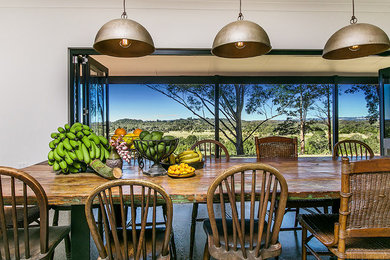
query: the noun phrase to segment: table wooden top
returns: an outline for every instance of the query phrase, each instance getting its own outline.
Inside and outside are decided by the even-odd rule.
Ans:
[[[313,157],[311,158],[300,158],[297,160],[262,160],[261,162],[271,165],[279,170],[287,180],[289,192],[289,199],[339,198],[341,167],[341,161],[332,161],[331,157]],[[128,179],[145,179],[161,185],[171,197],[174,203],[205,202],[207,190],[213,179],[225,169],[234,165],[242,163],[256,162],[256,158],[233,158],[229,162],[211,163],[206,163],[203,169],[196,170],[196,176],[190,178],[180,179],[176,179],[166,176],[150,177],[142,173],[138,166],[125,165],[123,171],[124,171],[123,178]],[[45,163],[41,163],[22,169],[26,172],[30,174],[38,180],[46,191],[50,205],[79,205],[84,204],[86,199],[89,194],[95,187],[109,181],[93,173],[83,173],[63,175],[55,174],[50,166]]]

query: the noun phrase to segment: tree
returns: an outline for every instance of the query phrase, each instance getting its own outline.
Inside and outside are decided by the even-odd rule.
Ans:
[[[244,148],[243,144],[266,122],[282,114],[284,110],[286,98],[280,96],[280,101],[274,101],[273,97],[276,97],[279,92],[278,88],[261,85],[237,84],[223,84],[220,89],[219,109],[218,110],[219,116],[220,130],[225,137],[235,146],[237,155],[244,155]],[[190,85],[171,85],[146,85],[150,88],[172,99],[182,105],[198,117],[211,126],[215,127],[215,100],[214,85],[210,84]],[[257,125],[243,135],[242,120],[242,113],[244,109],[248,113],[256,113],[267,117],[263,120],[259,120]],[[208,113],[213,118],[207,118]],[[276,103],[279,106],[275,107]]]
[[[328,148],[331,153],[332,149],[332,127],[331,120],[332,116],[331,111],[332,101],[331,96],[332,98],[332,85],[326,84],[324,85],[319,85],[317,86],[318,94],[318,98],[321,104],[321,107],[319,104],[315,104],[315,109],[317,112],[317,117],[326,125],[327,129]]]
[[[365,96],[366,104],[366,106],[368,110],[368,114],[366,118],[368,119],[370,124],[373,124],[377,122],[379,118],[379,99],[380,89],[379,85],[363,84],[359,85],[353,85],[349,88],[345,90],[345,93],[352,94],[353,94],[357,92],[363,92]]]
[[[317,85],[296,84],[292,85],[284,85],[280,86],[280,91],[284,93],[285,98],[289,98],[290,100],[286,113],[289,116],[294,117],[298,120],[299,126],[298,126],[300,134],[300,153],[303,154],[305,153],[305,136],[308,129],[309,124],[307,116],[309,111],[314,109],[315,100],[318,96],[318,89]]]

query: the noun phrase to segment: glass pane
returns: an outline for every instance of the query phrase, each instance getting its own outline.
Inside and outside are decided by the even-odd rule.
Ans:
[[[126,132],[131,132],[138,128],[150,131],[159,131],[164,132],[164,135],[171,135],[180,139],[179,145],[176,152],[180,152],[189,148],[197,141],[203,139],[214,139],[214,85],[210,84],[199,85],[195,84],[117,84],[113,85],[109,85],[109,101],[110,135],[113,136],[115,129],[120,127],[125,128]]]
[[[339,87],[339,140],[353,139],[362,141],[369,145],[373,149],[374,153],[379,155],[380,151],[379,118],[379,85],[367,85],[359,84],[355,85],[347,84],[341,84]]]
[[[94,131],[96,134],[100,135],[104,135],[104,130],[105,130],[104,126],[105,116],[105,99],[104,84],[100,83],[92,82],[89,85],[89,100],[90,122],[90,126]]]
[[[242,156],[257,156],[254,141],[255,136],[261,137],[272,136],[298,137],[298,152],[300,156],[307,155],[330,155],[332,144],[332,93],[333,85],[307,84],[221,84],[220,114],[221,122],[220,139],[227,147],[230,154]]]

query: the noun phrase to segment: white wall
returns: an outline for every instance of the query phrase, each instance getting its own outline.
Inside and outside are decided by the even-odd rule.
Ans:
[[[69,47],[91,47],[96,33],[105,22],[121,16],[121,0],[75,0],[71,1],[47,0],[0,0],[0,151],[0,164],[15,167],[21,167],[45,160],[50,139],[49,134],[68,121],[68,88],[67,51]],[[187,0],[144,0],[140,1],[128,1],[128,17],[139,22],[149,30],[157,48],[210,48],[215,34],[227,23],[235,20],[237,16],[238,0],[191,1]],[[298,1],[267,1],[243,0],[244,18],[258,23],[267,31],[274,49],[322,49],[327,39],[333,32],[349,23],[350,13],[350,0],[343,3],[337,0],[321,1],[316,0]],[[390,25],[388,21],[390,10],[389,0],[356,0],[356,8],[359,21],[378,25],[390,36]]]

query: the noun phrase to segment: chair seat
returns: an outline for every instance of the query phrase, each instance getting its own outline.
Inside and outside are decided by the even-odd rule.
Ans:
[[[234,251],[233,246],[233,238],[232,234],[233,226],[233,221],[230,219],[226,219],[228,234],[229,251],[225,251],[225,243],[223,233],[222,219],[216,219],[216,223],[219,235],[221,247],[218,248],[214,246],[211,225],[209,219],[206,219],[203,223],[203,227],[208,237],[209,247],[209,251],[211,255],[215,258],[220,259],[244,259],[241,250]],[[277,244],[273,245],[268,249],[260,250],[262,256],[256,257],[254,255],[254,250],[251,251],[247,250],[248,255],[249,259],[263,259],[279,255],[281,252],[281,246],[278,242]],[[250,221],[245,219],[245,230],[248,230],[245,233],[245,248],[249,248],[249,240]],[[256,247],[257,238],[258,234],[258,220],[254,220],[253,246]],[[261,243],[261,247],[263,247],[265,243],[265,239],[267,226],[267,223],[265,223]],[[241,248],[238,236],[237,237],[237,249]]]
[[[331,244],[334,240],[334,223],[338,222],[339,216],[336,214],[303,214],[298,216],[299,221],[302,227],[306,228],[309,232],[321,242],[325,244]]]
[[[165,232],[165,228],[156,228],[156,255],[160,256],[163,245]],[[147,259],[152,259],[152,229],[148,227],[145,231],[146,245]],[[134,256],[134,248],[132,238],[131,240],[132,234],[132,230],[128,228],[127,233],[128,243],[128,255],[130,256]],[[124,245],[123,233],[122,230],[118,230],[118,237],[120,245],[120,247],[123,251]],[[115,245],[111,243],[111,250],[115,250]],[[140,229],[137,229],[137,237],[139,237]],[[115,251],[112,251],[115,259],[116,254]],[[167,257],[167,258],[162,257],[162,258],[167,259],[169,259],[169,253]],[[142,258],[140,259],[145,259],[145,258],[140,257]]]
[[[39,219],[39,207],[34,205],[30,205],[32,206],[28,206],[28,210],[27,223],[29,224]],[[7,228],[13,227],[12,207],[10,206],[5,206],[4,209],[6,224]],[[24,209],[21,205],[16,207],[17,219],[17,224],[19,228],[23,228],[24,214]]]
[[[390,259],[390,237],[374,237],[372,238],[352,238],[346,239],[346,249],[344,255],[338,251],[337,247],[333,247],[329,248],[332,253],[341,258],[351,258],[356,259],[354,258],[377,259]]]
[[[334,199],[308,199],[310,200],[305,199],[302,199],[298,200],[288,200],[286,206],[287,207],[294,208],[298,207],[302,208],[315,207],[332,206],[334,201]]]
[[[60,226],[56,227],[49,227],[48,255],[69,233],[70,231],[70,226]],[[32,259],[41,259],[45,257],[44,255],[40,255],[40,227],[30,227],[29,230],[29,238],[30,254]],[[21,254],[21,258],[24,258],[25,247],[24,238],[24,229],[20,228],[18,230],[19,246]],[[13,229],[7,229],[8,237],[8,241],[12,255],[14,251],[14,242]],[[2,256],[5,256],[3,240],[0,240],[0,251]]]
[[[390,237],[371,237],[367,238],[346,238],[346,250],[345,255],[341,254],[336,247],[328,247],[329,250],[338,257],[343,258],[374,258],[378,259],[378,254],[383,258],[379,258],[379,259],[390,258]],[[338,222],[339,216],[336,214],[306,214],[302,215],[299,215],[299,220],[302,226],[306,228],[314,237],[324,244],[329,244],[333,242],[334,238],[334,224]]]

